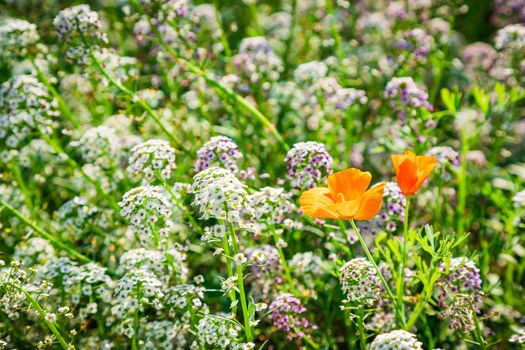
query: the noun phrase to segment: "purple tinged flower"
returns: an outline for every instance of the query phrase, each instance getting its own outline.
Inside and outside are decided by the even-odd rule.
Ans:
[[[395,77],[387,83],[384,93],[385,98],[388,100],[391,107],[398,112],[399,118],[400,120],[404,120],[409,110],[426,109],[432,111],[433,107],[428,100],[428,93],[424,90],[419,88],[415,83],[411,77]]]
[[[411,52],[416,58],[421,59],[426,59],[430,51],[431,37],[426,32],[418,28],[416,28],[403,33],[402,38],[397,42],[396,47],[403,50]]]
[[[300,315],[307,311],[299,299],[288,293],[281,293],[274,299],[270,305],[272,323],[277,329],[286,332],[286,338],[290,341],[294,339],[300,339],[314,330],[318,328],[317,326],[312,323],[306,318]]]
[[[293,147],[287,154],[285,160],[288,166],[287,177],[292,182],[292,186],[296,188],[309,188],[313,187],[317,184],[322,183],[331,172],[331,168],[333,160],[326,150],[323,144],[309,141],[305,142],[296,143]]]
[[[208,168],[213,165],[227,169],[234,173],[239,171],[236,160],[242,157],[242,153],[238,150],[238,146],[229,138],[224,136],[214,136],[206,143],[205,143],[197,153],[197,160],[195,166],[195,172],[200,172]]]

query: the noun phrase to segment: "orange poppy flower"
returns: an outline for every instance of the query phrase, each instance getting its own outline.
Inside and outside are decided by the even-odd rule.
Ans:
[[[392,162],[395,170],[397,181],[402,193],[406,196],[411,196],[415,195],[431,172],[437,164],[437,159],[432,156],[416,156],[412,151],[405,151],[403,155],[391,155]]]
[[[324,187],[319,187],[311,189],[303,193],[300,198],[300,205],[302,210],[306,215],[318,218],[345,219],[368,220],[376,216],[381,208],[385,183],[378,184],[367,191],[371,181],[371,174],[355,168],[351,168],[346,170],[329,175],[328,180],[328,188]]]

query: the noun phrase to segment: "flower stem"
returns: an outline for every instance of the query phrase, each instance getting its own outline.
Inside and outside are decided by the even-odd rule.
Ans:
[[[221,40],[221,42],[223,46],[225,55],[226,55],[226,60],[227,66],[231,66],[231,61],[232,53],[227,37],[225,33],[220,15],[218,0],[213,0],[214,16],[220,34]]]
[[[232,277],[234,276],[233,269],[231,261],[231,257],[228,240],[228,236],[229,235],[225,234],[222,238],[223,249],[225,254],[228,277]],[[237,309],[236,306],[237,298],[236,300],[236,295],[234,290],[230,290],[229,295],[232,305],[234,305],[232,308],[232,313],[236,314]],[[224,221],[220,224],[225,225]]]
[[[189,209],[181,203],[179,199],[173,191],[172,187],[163,179],[160,180],[172,198],[179,209],[184,212],[193,227],[199,231],[199,233],[204,234],[204,232],[202,228],[196,220]]]
[[[304,336],[303,339],[314,349],[319,349],[320,345],[315,342],[308,336]]]
[[[99,196],[105,199],[108,204],[112,206],[115,211],[119,212],[120,210],[118,205],[112,198],[107,195],[98,182],[85,172],[82,166],[78,163],[67,153],[65,151],[59,143],[43,133],[44,132],[40,132],[41,136],[57,153],[65,158],[67,163],[72,167],[80,171],[83,177],[94,186]]]
[[[406,259],[407,251],[408,231],[409,225],[408,226],[409,220],[410,198],[409,196],[406,196],[406,205],[404,219],[404,226],[403,243],[401,255],[401,262],[399,267],[398,280],[398,288],[397,290],[398,304],[401,308],[403,317],[404,319],[405,312],[404,308],[405,308],[403,299],[404,295],[404,280]]]
[[[76,251],[74,248],[67,245],[51,234],[45,231],[37,225],[33,223],[20,212],[0,198],[0,205],[4,207],[8,210],[25,224],[34,230],[38,235],[47,240],[51,243],[56,247],[67,252],[70,256],[82,262],[87,263],[92,262],[92,260],[84,255]]]
[[[194,64],[180,57],[176,51],[168,45],[154,24],[150,22],[151,26],[155,32],[158,39],[161,45],[173,58],[176,62],[184,67],[191,72],[201,77],[210,85],[218,90],[247,112],[251,114],[267,129],[271,132],[274,137],[287,152],[290,148],[278,131],[275,125],[261,112],[244,98],[231,89],[223,85],[219,82],[211,77],[211,75]]]
[[[8,283],[9,285],[23,293],[26,297],[29,302],[37,311],[40,316],[43,320],[46,325],[51,331],[55,336],[60,345],[64,350],[68,350],[68,344],[60,333],[57,326],[55,322],[48,321],[45,317],[47,312],[43,309],[40,305],[36,299],[34,299],[32,295],[22,287],[12,283]]]
[[[90,48],[90,56],[93,62],[97,68],[102,74],[111,84],[130,98],[134,102],[138,104],[154,121],[161,129],[166,135],[172,144],[186,152],[187,150],[183,145],[180,140],[178,140],[162,121],[157,113],[142,99],[130,90],[120,83],[113,78],[104,68],[102,64]]]
[[[36,71],[39,79],[53,96],[58,102],[60,110],[65,117],[69,120],[74,128],[77,129],[79,128],[79,123],[73,115],[68,105],[67,104],[55,88],[49,81],[38,65],[35,63],[34,59],[30,59],[31,63],[33,67]]]
[[[456,232],[457,235],[464,233],[464,220],[466,215],[465,211],[467,192],[467,154],[469,149],[468,138],[465,132],[463,132],[461,138],[460,164],[460,168],[458,176],[458,201],[456,213],[457,217],[457,221]]]
[[[298,296],[298,294],[293,281],[287,261],[284,255],[283,249],[279,246],[278,241],[279,243],[279,238],[276,232],[275,228],[273,224],[268,223],[269,226],[275,243],[275,245],[278,251],[287,281],[290,288],[290,291],[296,296]]]
[[[330,27],[331,33],[335,43],[335,50],[337,57],[341,60],[345,59],[344,58],[344,53],[342,49],[342,42],[337,26],[337,22],[335,18],[334,8],[333,7],[332,0],[327,0],[326,3],[326,8],[327,14],[331,17],[330,20]]]
[[[396,317],[400,323],[404,326],[406,322],[405,321],[403,316],[397,304],[397,301],[389,286],[371,254],[358,229],[353,219],[351,219],[350,222],[367,257],[370,263],[374,266],[383,285],[391,301],[393,306],[396,313]]]
[[[285,52],[283,57],[285,61],[285,69],[287,73],[291,66],[291,52],[294,41],[297,18],[296,11],[297,13],[297,0],[291,0],[291,22],[289,30],[290,31],[288,37],[286,41],[286,47]]]
[[[34,217],[35,219],[34,204],[31,198],[31,193],[25,181],[24,180],[20,166],[17,161],[11,161],[7,163],[8,168],[10,168],[14,176],[16,182],[18,186],[24,197],[24,201],[29,210],[33,219]]]
[[[246,296],[244,288],[243,273],[241,264],[236,264],[237,280],[239,291],[244,322],[244,328],[246,336],[248,342],[251,342],[253,339],[250,323],[250,316],[248,312],[248,308],[247,303]],[[239,254],[239,249],[237,244],[235,232],[232,224],[230,222],[230,231],[232,242],[233,251],[234,255]]]
[[[132,345],[132,350],[136,350],[138,349],[137,340],[138,336],[139,318],[139,314],[138,307],[135,311],[134,316],[134,333],[132,337],[132,342],[131,347]]]
[[[358,325],[360,340],[360,346],[361,350],[366,350],[366,337],[364,323],[364,307],[362,304],[360,307],[360,312],[358,321]]]
[[[431,282],[433,277],[435,265],[433,257],[432,259],[428,273],[428,281],[425,285],[421,295],[412,313],[409,318],[407,323],[404,329],[408,330],[416,323],[422,311],[430,296],[432,295],[433,291],[434,284]]]

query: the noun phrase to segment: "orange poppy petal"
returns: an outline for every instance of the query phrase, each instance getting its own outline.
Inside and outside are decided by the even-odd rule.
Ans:
[[[328,186],[333,197],[337,202],[337,197],[339,193],[343,195],[345,201],[355,200],[363,194],[371,182],[371,174],[368,172],[363,172],[356,168],[350,168],[345,170],[329,175],[328,180]]]
[[[359,209],[359,204],[361,203],[357,200],[351,200],[353,201],[348,201],[337,203],[333,206],[333,207],[337,213],[338,213],[340,218],[345,219],[351,219],[355,216]]]
[[[415,163],[409,159],[404,160],[399,166],[399,172],[397,175],[397,181],[400,188],[403,194],[408,195],[413,195],[417,189],[414,189],[417,183],[417,167]]]
[[[392,162],[396,175],[399,174],[399,167],[400,165],[406,157],[402,155],[394,154],[392,154],[391,157]]]
[[[366,192],[361,200],[361,204],[357,212],[354,217],[355,220],[369,220],[376,216],[380,210],[382,205],[384,189],[386,184],[381,182],[380,184],[376,185]]]
[[[426,179],[430,174],[437,164],[437,160],[433,157],[425,156],[425,159],[422,159],[421,164],[418,164],[418,170],[416,188],[416,192],[420,188]]]
[[[335,203],[331,197],[329,189],[324,187],[317,187],[309,190],[303,193],[300,198],[300,206],[305,215],[313,217],[322,218],[338,218],[338,213],[330,209]]]

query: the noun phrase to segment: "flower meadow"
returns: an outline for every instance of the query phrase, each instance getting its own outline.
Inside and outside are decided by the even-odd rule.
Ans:
[[[411,1],[321,0],[115,0],[73,1],[1,0],[0,5],[0,349],[235,349],[367,349],[372,350],[521,349],[525,344],[525,0],[415,0]]]

